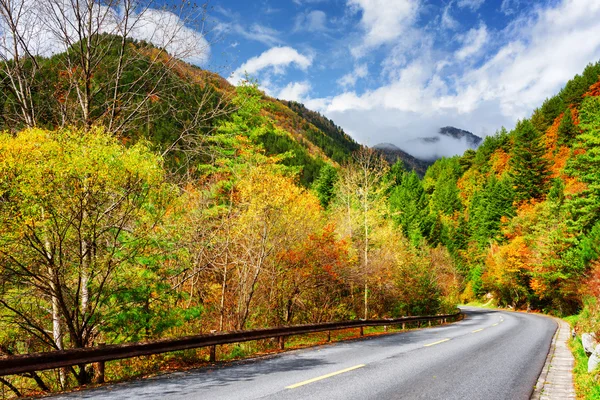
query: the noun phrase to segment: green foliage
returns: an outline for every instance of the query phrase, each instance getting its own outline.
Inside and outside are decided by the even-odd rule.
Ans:
[[[26,331],[53,332],[51,318],[38,318],[37,311],[52,309],[65,325],[64,338],[60,344],[49,334],[40,335],[36,338],[47,348],[87,347],[92,345],[107,321],[126,312],[134,312],[128,306],[140,301],[141,293],[149,303],[158,299],[177,298],[164,284],[170,272],[159,268],[155,251],[156,225],[162,218],[176,194],[174,187],[166,183],[161,159],[151,152],[145,142],[126,148],[113,137],[100,130],[86,132],[66,130],[54,132],[32,129],[13,136],[0,134],[0,168],[3,172],[0,185],[0,263],[4,281],[0,303],[10,311],[8,318]],[[39,291],[40,296],[30,298],[37,305],[34,309],[14,294],[25,293],[33,288]],[[107,324],[115,331],[131,328],[132,323],[127,317]],[[123,296],[120,302],[111,305],[112,295]],[[148,309],[145,314],[162,312],[166,309]],[[122,279],[126,272],[134,275],[129,279]],[[63,306],[56,310],[54,300]],[[155,326],[161,331],[169,326]]]
[[[473,238],[483,247],[487,245],[490,239],[500,240],[500,235],[501,217],[514,217],[514,208],[513,203],[515,196],[511,179],[507,177],[499,180],[493,175],[491,175],[482,190],[475,193],[469,209],[469,223]]]
[[[541,141],[541,136],[539,132],[528,119],[518,122],[515,130],[514,139],[515,143],[512,149],[510,162],[511,170],[511,176],[515,189],[516,199],[521,200],[526,200],[532,198],[539,199],[545,194],[548,185],[549,167],[548,159],[544,159],[545,149]]]
[[[301,103],[292,101],[288,102],[284,102],[287,106],[319,130],[314,129],[309,125],[304,126],[304,133],[312,142],[316,144],[330,157],[337,162],[341,162],[346,161],[351,154],[359,149],[360,145],[356,142],[331,120],[316,112],[308,109]]]
[[[418,176],[414,171],[404,174],[400,185],[394,187],[391,192],[389,201],[391,214],[393,219],[402,229],[405,235],[411,239],[414,243],[418,243],[421,238],[426,238],[429,230],[428,219],[428,197]]]
[[[336,183],[339,178],[338,174],[337,169],[330,165],[326,164],[321,168],[319,176],[313,183],[313,189],[317,192],[317,196],[323,207],[326,208],[331,201],[335,193],[335,187]]]
[[[575,363],[573,371],[574,375],[574,381],[578,397],[587,400],[600,400],[600,385],[598,381],[599,372],[597,371],[591,374],[587,372],[588,365],[588,357],[582,345],[580,337],[570,339],[569,344],[575,359]]]
[[[494,134],[495,135],[486,136],[481,144],[478,148],[472,162],[472,164],[480,169],[482,173],[486,173],[489,169],[488,160],[489,162],[490,157],[496,150],[501,148],[506,152],[510,151],[509,144],[510,146],[510,140],[509,135],[505,128],[502,129]]]
[[[568,202],[568,206],[573,216],[574,224],[574,229],[586,232],[591,228],[600,217],[600,97],[588,97],[583,101],[580,111],[580,122],[579,126],[583,132],[578,136],[575,148],[578,152],[571,160],[568,166],[568,172],[586,185],[584,190]]]
[[[570,110],[566,110],[559,126],[558,132],[559,136],[559,144],[569,146],[572,144],[576,137],[579,133],[579,130],[573,121],[572,115]]]

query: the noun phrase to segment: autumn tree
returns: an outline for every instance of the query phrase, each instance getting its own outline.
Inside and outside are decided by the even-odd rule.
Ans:
[[[142,142],[126,150],[103,131],[67,131],[51,132],[35,129],[22,132],[15,137],[5,134],[0,137],[0,170],[4,171],[0,186],[0,260],[3,283],[0,303],[7,311],[2,314],[5,323],[16,324],[28,338],[34,338],[36,345],[31,350],[60,350],[68,348],[85,348],[93,345],[104,324],[123,307],[128,308],[128,301],[112,303],[113,296],[130,289],[133,280],[123,280],[123,273],[138,263],[153,241],[154,230],[163,216],[172,195],[171,189],[165,182],[160,160]],[[82,365],[74,374],[80,384],[90,379]],[[158,274],[155,279],[165,279]]]

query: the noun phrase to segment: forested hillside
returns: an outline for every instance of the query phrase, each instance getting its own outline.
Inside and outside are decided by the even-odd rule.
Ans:
[[[568,82],[558,95],[548,99],[528,119],[520,120],[512,131],[500,130],[493,136],[488,136],[476,151],[469,150],[463,156],[439,160],[427,172],[422,182],[412,175],[405,177],[391,196],[391,206],[398,214],[397,220],[407,236],[417,243],[424,238],[432,245],[441,244],[447,248],[465,280],[462,298],[464,302],[483,298],[490,293],[500,305],[521,308],[527,307],[567,315],[578,311],[584,302],[598,310],[594,302],[599,274],[600,236],[600,66],[598,62],[587,67],[584,72]]]
[[[69,52],[59,53],[49,58],[35,57],[35,64],[26,58],[19,67],[14,61],[7,62],[1,77],[5,85],[0,102],[0,128],[14,132],[29,126],[53,129],[74,125],[82,126],[103,125],[110,133],[120,136],[125,141],[148,140],[157,151],[165,155],[169,168],[190,170],[190,165],[209,161],[198,149],[207,145],[207,140],[219,125],[230,118],[231,114],[239,105],[234,103],[235,87],[218,75],[181,61],[148,43],[129,39],[123,42],[118,36],[103,34],[94,38],[94,51],[81,50],[79,43],[74,43]],[[314,112],[294,112],[283,102],[261,94],[262,113],[270,121],[264,132],[251,139],[262,146],[268,154],[291,153],[282,163],[299,168],[301,182],[305,187],[312,183],[326,162],[342,163],[360,146],[340,129]],[[27,90],[22,94],[10,84],[16,70],[27,77]],[[77,57],[93,58],[93,68],[78,64]]]

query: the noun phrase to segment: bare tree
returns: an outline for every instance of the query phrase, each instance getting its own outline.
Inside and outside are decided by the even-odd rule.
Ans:
[[[34,52],[34,40],[39,32],[39,25],[38,16],[34,9],[23,0],[0,0],[0,53],[1,65],[0,72],[2,88],[11,94],[10,99],[6,95],[4,102],[14,101],[14,106],[17,111],[17,115],[2,113],[6,125],[10,126],[15,125],[20,121],[26,126],[31,127],[36,125],[36,109],[32,94],[32,87],[39,69]]]
[[[358,216],[357,221],[360,226],[360,232],[355,233],[355,240],[360,238],[362,258],[362,271],[364,290],[364,318],[367,319],[369,315],[369,303],[370,241],[372,226],[380,219],[371,215],[380,211],[380,207],[376,207],[385,192],[383,178],[389,167],[380,154],[366,147],[363,147],[354,153],[352,159],[342,172],[339,187],[345,197],[344,201],[347,208],[349,223],[351,227],[354,223],[352,215],[355,211],[352,203],[358,205]]]

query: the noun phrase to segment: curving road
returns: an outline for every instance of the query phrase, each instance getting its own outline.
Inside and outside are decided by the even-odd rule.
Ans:
[[[465,320],[451,325],[344,342],[313,348],[287,352],[273,357],[239,362],[218,367],[206,368],[64,395],[59,398],[129,399],[134,398],[157,399],[369,399],[529,399],[548,352],[552,337],[558,325],[552,320],[542,316],[464,307]]]

